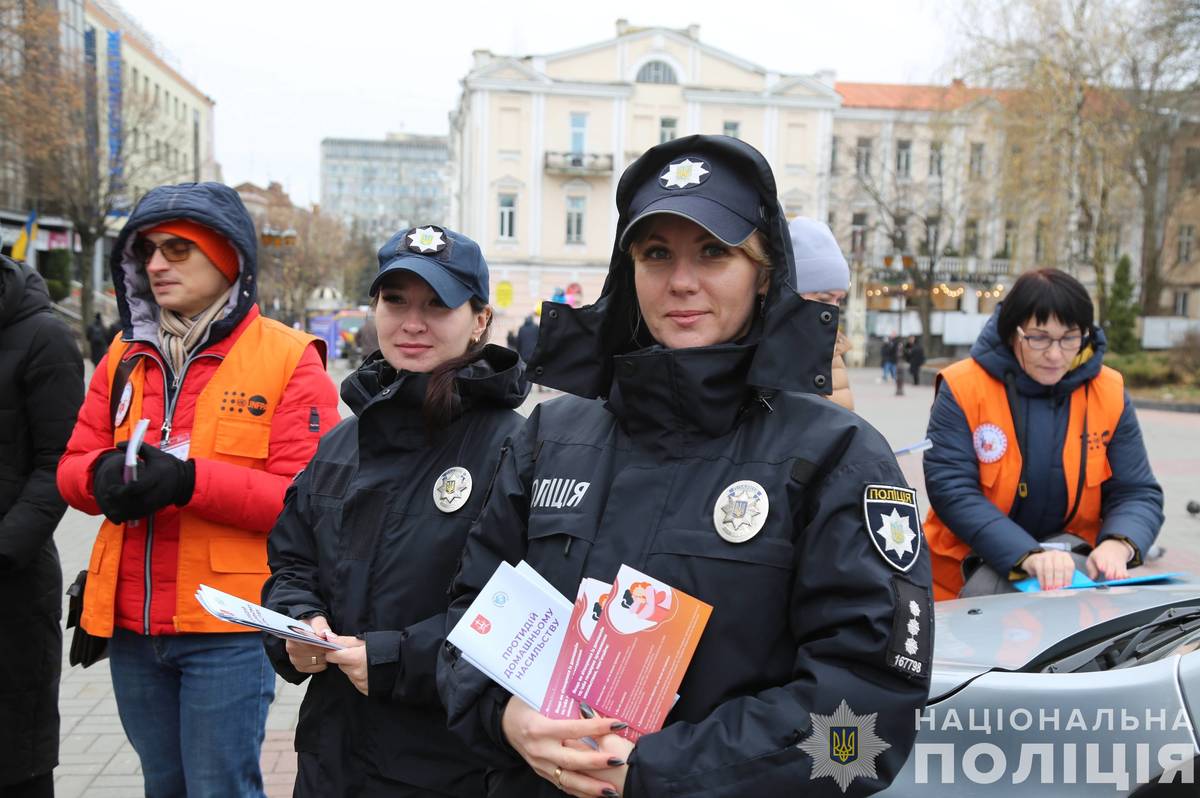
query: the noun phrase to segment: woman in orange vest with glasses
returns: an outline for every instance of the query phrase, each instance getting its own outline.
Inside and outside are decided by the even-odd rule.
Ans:
[[[971,356],[941,371],[927,434],[934,446],[924,456],[925,485],[931,506],[925,527],[933,562],[935,600],[946,600],[969,594],[1012,591],[1011,580],[1034,576],[1043,590],[1069,586],[1078,562],[1092,579],[1122,578],[1142,561],[1163,523],[1162,492],[1151,470],[1137,418],[1118,372],[1102,364],[1107,339],[1093,322],[1093,304],[1082,284],[1057,268],[1023,273],[972,346]]]

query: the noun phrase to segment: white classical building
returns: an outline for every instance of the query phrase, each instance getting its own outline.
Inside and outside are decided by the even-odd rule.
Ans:
[[[604,281],[616,227],[615,190],[622,171],[651,145],[696,132],[739,136],[762,151],[773,166],[787,214],[826,218],[829,192],[827,171],[835,113],[840,105],[831,74],[783,75],[701,42],[698,29],[638,28],[618,19],[615,38],[547,55],[504,56],[477,50],[458,105],[451,116],[450,147],[452,165],[450,215],[453,224],[480,243],[492,267],[492,285],[498,332],[505,332],[560,290],[584,303],[594,301]]]

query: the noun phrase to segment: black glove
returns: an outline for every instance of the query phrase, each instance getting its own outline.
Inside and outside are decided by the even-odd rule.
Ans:
[[[183,506],[189,502],[194,491],[195,475],[195,460],[183,461],[153,446],[142,446],[139,450],[140,467],[137,480],[129,483],[123,481],[124,452],[127,444],[123,442],[117,446],[119,451],[102,456],[93,470],[93,491],[99,506],[109,520],[118,523],[150,516],[158,510],[172,504]]]

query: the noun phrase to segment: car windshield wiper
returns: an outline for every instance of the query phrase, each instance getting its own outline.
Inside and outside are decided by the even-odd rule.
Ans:
[[[1104,671],[1138,663],[1143,657],[1155,652],[1165,645],[1181,637],[1200,630],[1200,604],[1167,609],[1150,622],[1122,632],[1118,635],[1057,659],[1040,670],[1045,673],[1066,673]]]

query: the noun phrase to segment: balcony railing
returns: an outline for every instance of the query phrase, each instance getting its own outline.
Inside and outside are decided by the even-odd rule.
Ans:
[[[613,170],[613,158],[611,154],[601,153],[586,153],[547,151],[544,157],[544,168],[546,173],[573,175],[603,175],[610,174]]]
[[[938,259],[932,276],[935,281],[991,282],[996,278],[1012,275],[1012,263],[1009,259],[978,257],[942,256]],[[890,257],[891,263],[884,262],[870,270],[871,278],[880,281],[894,281],[903,277],[905,269],[901,256]],[[931,259],[926,256],[904,256],[914,268],[924,272],[929,268]]]

